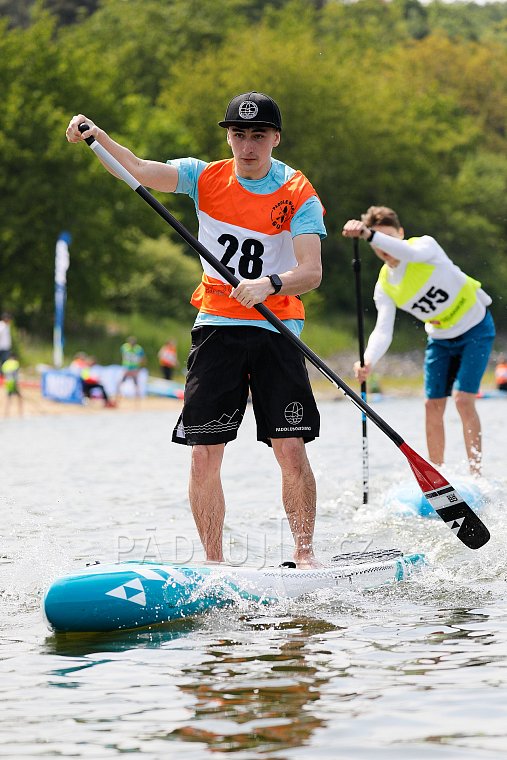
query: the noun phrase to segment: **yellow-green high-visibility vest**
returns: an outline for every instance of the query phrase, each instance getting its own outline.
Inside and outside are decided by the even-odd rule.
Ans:
[[[380,271],[378,281],[385,293],[391,297],[397,307],[426,323],[431,323],[436,329],[447,329],[456,325],[477,300],[477,290],[481,287],[481,283],[462,272],[449,261],[449,266],[443,265],[437,266],[420,262],[409,262],[400,283],[393,284],[389,279],[389,268],[385,263]],[[407,241],[412,244],[417,238],[412,238]]]
[[[2,371],[4,375],[5,379],[5,384],[7,392],[11,393],[15,391],[17,387],[18,374],[20,366],[19,361],[12,358],[8,358],[2,365]]]
[[[14,378],[20,367],[19,361],[13,358],[9,358],[3,363],[2,367],[2,371],[6,377],[10,377]]]

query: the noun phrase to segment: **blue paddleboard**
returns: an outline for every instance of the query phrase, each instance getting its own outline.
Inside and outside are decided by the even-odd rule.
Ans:
[[[424,556],[420,554],[405,555],[397,550],[379,550],[360,554],[340,555],[324,567],[308,569],[296,569],[291,562],[283,566],[257,568],[220,564],[195,566],[164,563],[127,562],[111,564],[95,564],[55,580],[46,593],[43,604],[45,615],[50,627],[57,632],[95,632],[134,628],[158,624],[202,613],[210,609],[233,605],[245,600],[267,604],[290,598],[295,598],[324,589],[333,589],[339,597],[340,589],[367,589],[403,580],[425,564]]]

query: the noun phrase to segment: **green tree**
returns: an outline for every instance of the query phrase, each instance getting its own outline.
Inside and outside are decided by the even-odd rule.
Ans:
[[[272,94],[280,104],[285,124],[277,156],[291,165],[304,171],[314,184],[327,210],[326,222],[329,236],[324,245],[325,278],[321,290],[330,306],[347,311],[354,305],[348,266],[351,253],[339,234],[344,221],[374,203],[393,205],[415,226],[441,218],[450,209],[448,199],[463,156],[477,144],[481,130],[450,93],[440,92],[436,81],[430,78],[414,87],[413,80],[406,77],[406,58],[416,43],[387,50],[352,51],[348,40],[324,47],[312,24],[312,11],[301,8],[298,14],[293,13],[289,35],[281,18],[271,14],[255,31],[247,30],[229,36],[218,51],[211,51],[185,62],[160,100],[160,105],[173,113],[181,123],[191,120],[195,102],[201,102],[212,88],[227,94],[221,102],[215,100],[210,106],[208,119],[199,121],[192,130],[198,156],[207,159],[229,155],[223,134],[216,126],[230,95],[255,87]],[[238,48],[251,63],[248,70],[224,69],[221,61],[230,59]],[[378,268],[372,267],[368,275],[372,285]]]
[[[375,202],[395,206],[411,234],[429,233],[437,237],[454,257],[480,279],[485,268],[493,291],[502,294],[507,284],[503,255],[507,230],[502,205],[506,186],[507,8],[501,4],[482,8],[473,4],[419,4],[417,0],[362,0],[358,2],[285,0],[103,0],[93,13],[93,0],[72,4],[87,10],[72,21],[66,0],[42,0],[38,3],[0,1],[0,83],[2,90],[2,119],[0,123],[0,231],[1,301],[16,311],[17,321],[50,330],[52,319],[54,246],[61,229],[72,233],[68,312],[77,319],[105,306],[177,313],[176,291],[187,291],[198,259],[133,192],[106,172],[86,146],[70,146],[63,135],[70,116],[82,111],[140,156],[161,160],[190,155],[209,160],[231,155],[218,123],[231,96],[250,89],[266,90],[279,101],[285,122],[277,157],[308,174],[327,210],[328,239],[323,244],[325,276],[318,298],[322,313],[346,314],[354,308],[349,244],[340,237],[342,223]],[[159,196],[194,233],[197,227],[194,205],[186,196]],[[364,269],[366,293],[372,287],[379,267],[371,261]],[[174,291],[170,288],[179,261],[183,279]],[[485,264],[485,250],[499,254]],[[41,9],[51,3],[54,13]]]
[[[32,12],[33,0],[0,0],[0,18],[5,18],[10,26],[20,26],[27,27],[30,23]]]
[[[189,304],[190,297],[201,278],[201,269],[197,255],[194,259],[184,255],[181,245],[173,243],[164,236],[157,239],[143,238],[135,248],[135,255],[137,259],[137,267],[122,282],[110,283],[109,291],[106,295],[110,307],[124,313],[134,312],[155,317],[162,314],[166,317],[189,320],[195,313],[195,309]]]
[[[64,132],[72,111],[69,104],[75,99],[93,107],[94,98],[88,97],[86,83],[80,83],[74,73],[73,59],[64,55],[57,39],[54,19],[44,13],[28,30],[15,29],[2,35],[0,41],[0,55],[3,85],[3,116],[0,126],[0,154],[3,203],[0,212],[0,253],[2,269],[2,287],[12,305],[25,319],[40,323],[41,316],[45,321],[52,312],[54,253],[55,242],[61,230],[69,230],[73,235],[72,274],[79,277],[80,287],[68,307],[80,312],[101,299],[103,280],[114,279],[122,269],[128,270],[128,251],[121,242],[113,240],[114,230],[122,230],[121,236],[130,239],[138,234],[129,200],[117,193],[117,185],[83,147],[73,148],[66,143]],[[106,82],[97,77],[93,96],[102,109],[115,111],[115,99]]]

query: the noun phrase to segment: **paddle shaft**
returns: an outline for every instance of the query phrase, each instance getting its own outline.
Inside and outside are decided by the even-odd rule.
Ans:
[[[399,434],[383,419],[278,318],[262,303],[255,306],[256,310],[283,335],[294,344],[313,365],[338,388],[386,435],[390,438],[406,457],[421,489],[439,515],[463,543],[476,550],[490,539],[489,532],[482,522],[460,495],[437,470],[407,445]],[[168,211],[151,193],[136,180],[134,176],[101,145],[91,136],[84,140],[109,170],[124,181],[139,195],[206,261],[230,284],[235,288],[240,281]],[[82,124],[78,126],[82,133],[88,130],[87,124]]]
[[[359,358],[361,367],[364,367],[364,357],[365,347],[364,330],[363,307],[361,280],[361,262],[359,254],[359,239],[354,237],[353,242],[354,257],[352,263],[355,279],[356,307],[357,316],[358,336]],[[369,496],[369,465],[368,450],[367,419],[366,415],[363,411],[362,418],[362,464],[363,486],[363,504],[367,504]],[[360,388],[361,392],[361,397],[365,403],[367,400],[367,385],[366,380],[362,380]]]

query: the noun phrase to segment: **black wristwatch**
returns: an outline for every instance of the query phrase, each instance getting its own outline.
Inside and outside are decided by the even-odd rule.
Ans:
[[[371,242],[376,232],[376,231],[370,228],[368,228],[369,232],[369,234],[367,238],[364,239],[368,242]]]
[[[274,288],[274,294],[277,294],[281,289],[283,285],[283,283],[281,279],[278,274],[272,274],[268,276],[268,277],[271,283]]]

